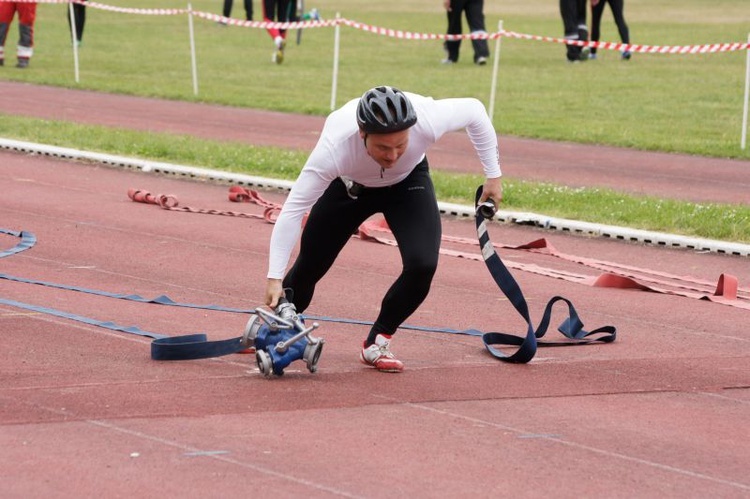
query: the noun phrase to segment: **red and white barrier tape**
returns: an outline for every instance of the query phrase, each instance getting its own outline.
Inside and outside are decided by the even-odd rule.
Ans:
[[[412,32],[374,26],[343,18],[329,20],[288,22],[246,21],[228,18],[216,14],[186,9],[143,9],[116,7],[96,2],[86,1],[85,5],[92,8],[122,13],[148,15],[179,15],[189,13],[197,17],[216,22],[221,22],[229,25],[262,29],[272,28],[285,30],[330,27],[342,25],[368,32],[394,38],[412,40],[446,40],[450,41],[480,39],[492,40],[504,37],[583,46],[596,47],[600,49],[652,54],[704,54],[750,50],[750,42],[737,42],[679,46],[665,46],[630,44],[610,42],[588,42],[568,40],[563,38],[526,34],[503,30],[498,32],[457,35]],[[65,4],[70,3],[85,4],[80,0],[0,0],[0,2],[5,2]]]
[[[237,19],[227,18],[217,14],[196,11],[192,11],[194,16],[216,22],[221,22],[228,25],[264,29],[279,29],[288,30],[310,28],[330,27],[340,23],[336,20],[303,21],[287,22],[251,21]]]
[[[87,1],[88,2],[75,2],[92,8],[109,11],[121,13],[149,15],[156,15],[160,16],[167,15],[179,15],[187,13],[188,9],[141,9],[118,7],[100,3]],[[71,3],[66,1],[62,0],[59,3]]]
[[[0,2],[27,3],[67,4],[74,3],[97,9],[122,13],[148,15],[176,15],[188,13],[188,9],[144,9],[128,8],[113,6],[96,2],[76,0],[0,0]]]
[[[567,40],[559,38],[525,34],[502,30],[502,35],[511,38],[524,39],[574,45],[594,47],[605,49],[622,51],[623,50],[640,53],[665,54],[697,54],[723,52],[746,50],[750,49],[750,43],[746,42],[742,43],[738,42],[682,46],[659,46],[632,44],[628,44],[609,42],[588,42]]]

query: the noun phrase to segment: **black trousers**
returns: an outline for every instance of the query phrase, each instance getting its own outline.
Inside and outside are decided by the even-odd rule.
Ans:
[[[397,241],[402,263],[402,271],[382,300],[380,312],[370,333],[372,338],[378,333],[391,334],[414,312],[427,296],[437,267],[442,230],[435,193],[426,159],[405,179],[394,186],[379,188],[367,188],[354,199],[349,196],[343,182],[338,179],[332,183],[312,208],[302,233],[299,256],[283,281],[284,288],[291,288],[291,298],[298,312],[304,311],[312,300],[316,284],[322,279],[359,225],[375,213],[382,213]],[[352,282],[353,287],[368,285],[362,282]],[[350,297],[356,300],[356,293]]]
[[[252,0],[244,0],[244,6],[246,14],[246,20],[251,21],[253,18],[253,7]],[[231,17],[231,13],[233,4],[233,0],[224,0],[223,11],[222,15],[227,18]]]
[[[72,8],[73,10],[73,18],[75,22],[76,38],[78,42],[82,41],[86,18],[86,6],[79,4],[73,4]],[[69,27],[71,23],[70,13],[68,16]]]
[[[603,13],[606,4],[609,3],[611,8],[621,41],[625,44],[630,44],[629,29],[624,18],[623,10],[624,6],[624,0],[601,0],[592,10],[592,21],[591,40],[598,42],[600,39],[600,26]],[[591,48],[592,53],[596,53],[596,47]]]
[[[484,0],[451,0],[451,11],[447,12],[448,23],[447,34],[462,34],[462,14],[465,14],[470,32],[482,31],[486,31],[484,13],[483,15]],[[472,40],[472,45],[474,52],[474,63],[480,57],[489,57],[488,41],[485,39],[481,40]],[[448,53],[448,59],[454,62],[458,62],[461,40],[455,41],[445,41],[445,47]]]
[[[565,38],[569,40],[575,40],[588,41],[588,32],[586,19],[587,15],[587,0],[560,0],[560,8],[561,16],[563,21]],[[578,60],[581,55],[582,48],[574,45],[566,45],[566,51],[568,60]]]
[[[281,22],[293,22],[297,20],[296,9],[296,0],[262,0],[263,15],[264,19],[268,19],[272,21]]]

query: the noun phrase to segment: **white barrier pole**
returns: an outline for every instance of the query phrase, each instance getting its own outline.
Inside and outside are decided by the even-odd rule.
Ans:
[[[501,38],[500,36],[496,39],[495,52],[493,62],[492,82],[490,95],[489,116],[492,122],[494,119],[494,107],[496,95],[496,89],[500,52]],[[503,22],[501,19],[498,23],[498,33],[501,33],[503,29]]]
[[[192,7],[190,3],[188,3],[188,9],[189,31],[190,41],[191,61],[192,69],[193,91],[195,96],[199,95],[198,94],[198,90],[197,67],[196,61],[195,42],[193,22],[193,12]]]
[[[748,101],[750,97],[750,48],[747,49],[746,68],[746,76],[744,98],[743,121],[742,129],[741,148],[743,151],[746,147],[748,116]],[[748,36],[748,43],[750,43],[750,33]]]
[[[332,81],[330,108],[332,112],[335,108],[336,104],[337,82],[338,76],[339,56],[340,34],[340,24],[337,22],[335,26],[334,47],[334,59]],[[336,12],[336,20],[339,21],[340,17],[340,13]]]
[[[71,34],[71,41],[73,49],[74,68],[75,80],[76,84],[80,82],[79,71],[78,46],[76,33],[77,29],[73,6],[73,2],[68,2],[69,10]]]

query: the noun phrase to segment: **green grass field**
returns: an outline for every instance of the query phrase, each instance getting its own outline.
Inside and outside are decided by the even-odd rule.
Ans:
[[[736,52],[700,55],[637,55],[625,64],[614,51],[604,51],[596,62],[573,65],[565,63],[561,44],[508,38],[502,40],[494,122],[500,134],[749,159],[750,153],[740,149],[746,53]],[[36,29],[36,47],[32,70],[24,72],[5,67],[0,78],[106,91],[323,115],[330,110],[333,64],[334,28],[306,29],[298,47],[292,37],[284,65],[271,64],[271,39],[263,29],[219,26],[207,20],[194,18],[199,94],[193,95],[187,15],[159,16],[116,13],[89,7],[84,43],[80,55],[80,83],[76,83],[64,4],[40,4]],[[365,88],[384,83],[437,97],[472,96],[489,103],[492,66],[478,67],[471,64],[469,43],[464,42],[460,64],[448,68],[438,63],[443,56],[441,42],[397,39],[342,26],[337,104],[360,95]],[[690,45],[747,40],[750,20],[747,0],[628,0],[625,11],[633,43],[653,45]],[[371,25],[424,33],[445,33],[445,14],[438,0],[307,0],[308,7],[316,6],[325,18],[340,16]],[[502,18],[505,30],[561,38],[562,26],[555,0],[499,0],[486,3],[487,27],[493,32]],[[108,0],[105,4],[143,8],[186,8],[187,3],[174,0]],[[603,21],[603,41],[619,41],[611,14],[607,9]],[[192,9],[219,14],[222,4],[219,0],[194,0]],[[244,12],[238,4],[233,15],[242,19]],[[255,1],[256,19],[260,16],[260,3]],[[16,37],[14,24],[9,40]]]
[[[750,160],[750,151],[740,149],[746,52],[695,55],[635,54],[630,62],[621,61],[617,52],[600,50],[599,60],[580,64],[566,63],[562,44],[507,38],[502,40],[493,121],[500,134]],[[330,111],[335,30],[329,27],[304,30],[300,46],[293,32],[283,65],[271,64],[272,41],[264,30],[231,26],[223,27],[204,19],[194,18],[199,94],[193,94],[188,17],[115,13],[89,7],[83,46],[80,51],[80,82],[76,84],[65,5],[39,4],[34,57],[29,71],[19,71],[10,64],[0,70],[1,79],[111,92],[321,115]],[[471,64],[471,47],[464,41],[459,64],[443,67],[441,42],[396,39],[344,26],[340,28],[340,59],[336,105],[361,94],[366,88],[383,83],[436,97],[474,96],[489,105],[492,64],[481,68]],[[549,185],[515,183],[508,193],[506,208],[541,212],[556,216],[737,241],[750,241],[750,209],[746,206],[702,206],[620,196],[598,190],[569,192],[555,187],[551,178]],[[221,146],[168,135],[130,134],[126,131],[1,116],[0,135],[7,137],[208,166],[294,179],[305,155],[238,144],[227,150],[246,161],[228,161]],[[633,44],[677,46],[746,41],[750,27],[750,9],[746,0],[627,0],[625,12]],[[445,13],[439,0],[306,0],[308,8],[317,7],[325,20],[340,16],[370,25],[421,33],[445,33]],[[501,19],[506,31],[561,38],[562,26],[556,0],[498,0],[486,3],[487,30],[495,31]],[[174,0],[107,0],[106,5],[136,8],[187,8],[187,3]],[[444,200],[464,201],[461,178],[435,178]],[[602,22],[602,41],[620,41],[609,9]],[[191,3],[195,11],[220,13],[220,0],[196,0]],[[721,227],[699,227],[707,209],[723,222]],[[13,57],[17,25],[14,21],[5,50]],[[533,193],[560,194],[547,206]],[[245,18],[241,3],[235,5],[234,18]],[[260,17],[260,3],[255,1],[256,19]],[[607,209],[616,204],[617,212]]]

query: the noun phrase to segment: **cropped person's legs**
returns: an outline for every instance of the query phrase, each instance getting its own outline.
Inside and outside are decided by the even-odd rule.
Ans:
[[[472,34],[477,33],[486,33],[485,19],[483,11],[484,7],[484,0],[472,0],[466,3],[466,16],[469,27]],[[474,62],[478,64],[485,64],[489,55],[489,48],[487,39],[472,39],[472,45],[474,52]]]
[[[451,0],[451,10],[447,12],[447,17],[448,23],[447,34],[452,35],[458,35],[462,34],[462,16],[464,0]],[[451,63],[458,62],[461,43],[461,39],[457,40],[446,40],[444,46],[448,56],[444,62]]]
[[[559,4],[561,16],[563,21],[565,39],[572,41],[579,39],[579,35],[578,22],[579,20],[577,4],[577,0],[560,0]],[[574,45],[566,44],[566,56],[569,62],[580,60],[581,52],[581,47]]]
[[[16,5],[9,2],[0,2],[0,65],[4,65],[4,48],[11,24],[16,11]]]
[[[622,43],[626,44],[630,44],[629,29],[625,20],[623,11],[624,7],[624,0],[609,0],[610,4]],[[629,60],[631,56],[631,52],[628,50],[623,50],[622,57],[625,60]]]
[[[591,41],[597,42],[600,40],[601,32],[601,21],[606,1],[603,0],[596,4],[598,5],[593,6],[592,11],[591,36]],[[591,51],[592,55],[597,53],[597,48],[592,46]]]
[[[19,20],[19,40],[17,50],[18,62],[16,67],[20,68],[24,68],[28,67],[31,58],[33,54],[34,40],[34,27],[37,7],[37,3],[20,3],[17,8]]]

